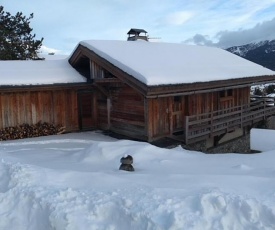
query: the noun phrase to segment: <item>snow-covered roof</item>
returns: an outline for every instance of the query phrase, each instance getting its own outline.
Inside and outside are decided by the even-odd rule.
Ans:
[[[141,41],[120,41],[98,40],[86,40],[79,43],[93,51],[100,56],[147,85],[177,84],[186,83],[201,82],[232,79],[248,77],[268,75],[275,75],[275,72],[240,57],[222,49],[218,48],[202,46],[197,46],[181,44],[149,42]]]
[[[33,61],[0,61],[0,85],[41,85],[48,84],[77,83],[86,82],[86,79],[82,76],[68,63],[68,59],[61,59],[59,60],[55,60]]]
[[[68,58],[68,55],[56,54],[46,54],[42,53],[38,55],[40,58],[44,58],[46,60],[55,60],[64,59]]]

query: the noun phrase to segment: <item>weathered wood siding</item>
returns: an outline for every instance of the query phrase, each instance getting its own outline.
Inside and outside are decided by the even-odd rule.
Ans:
[[[19,125],[25,123],[34,124],[40,121],[43,122],[47,122],[56,124],[60,124],[66,127],[66,131],[71,131],[79,129],[78,124],[78,115],[77,98],[77,94],[76,90],[67,89],[63,90],[30,91],[12,92],[4,92],[0,93],[0,128]]]
[[[250,90],[249,86],[244,88],[239,88],[230,90],[222,91],[217,91],[209,93],[191,95],[185,96],[184,104],[185,102],[186,104],[186,110],[184,114],[187,115],[193,115],[211,112],[212,111],[219,110],[232,107],[248,104],[250,100]]]
[[[78,94],[78,98],[79,118],[79,125],[81,130],[88,130],[95,129],[97,121],[97,113],[96,96],[93,92],[93,90],[86,90],[82,91],[79,91]]]
[[[148,99],[147,104],[148,114],[147,112],[148,126],[148,137],[150,141],[154,139],[163,137],[169,135],[170,126],[169,109],[170,108],[171,110],[172,102],[171,97],[162,97],[164,98]]]
[[[96,95],[97,95],[97,117],[98,117],[97,121],[97,125],[98,129],[106,130],[109,129],[108,125],[108,121],[107,104],[107,96],[106,96],[98,91]]]
[[[111,90],[111,101],[110,124],[110,129],[115,132],[135,138],[142,139],[146,139],[145,119],[144,112],[144,97],[140,94],[127,85],[123,85],[123,87],[118,88]]]
[[[224,91],[218,91],[206,93],[181,96],[160,97],[155,99],[148,99],[146,104],[147,118],[147,132],[149,140],[150,141],[172,134],[178,131],[183,131],[185,127],[185,116],[197,115],[214,111],[242,105],[249,104],[250,100],[250,90],[249,86],[244,88],[241,88]]]

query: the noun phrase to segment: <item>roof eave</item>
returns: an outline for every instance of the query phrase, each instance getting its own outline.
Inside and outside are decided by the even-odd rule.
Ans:
[[[120,81],[129,85],[135,89],[143,95],[146,95],[148,90],[148,86],[134,77],[125,72],[105,59],[101,57],[93,51],[84,46],[80,44],[76,49],[69,59],[69,63],[73,66],[75,65],[79,58],[83,55],[92,60],[116,76]]]
[[[89,83],[85,82],[81,82],[79,83],[61,83],[49,84],[31,85],[2,85],[0,86],[0,90],[1,94],[3,92],[22,91],[29,91],[48,90],[54,90],[73,89],[77,89],[86,88],[91,86]]]
[[[160,97],[171,95],[188,95],[196,93],[204,93],[218,91],[227,89],[238,88],[249,87],[256,84],[262,84],[271,83],[275,81],[275,75],[268,75],[264,76],[258,76],[241,78],[224,80],[214,81],[202,82],[183,84],[160,85],[148,86],[147,97],[151,97],[162,96]]]

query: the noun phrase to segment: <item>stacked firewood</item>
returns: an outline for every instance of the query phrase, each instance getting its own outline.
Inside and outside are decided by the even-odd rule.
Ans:
[[[43,122],[37,122],[39,123],[33,125],[25,124],[20,125],[13,127],[8,127],[1,129],[0,130],[0,141],[5,140],[10,140],[27,138],[43,136],[59,134],[61,134],[65,132],[65,127],[58,125],[51,124],[46,122],[42,123]]]

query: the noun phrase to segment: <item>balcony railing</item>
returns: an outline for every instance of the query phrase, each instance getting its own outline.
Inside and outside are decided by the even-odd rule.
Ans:
[[[204,140],[208,137],[211,137],[227,133],[233,131],[237,128],[242,128],[253,124],[265,119],[270,116],[275,115],[274,99],[261,97],[250,103],[246,105],[215,111],[208,113],[190,116],[185,116],[185,143],[188,144],[196,142],[200,140]]]

